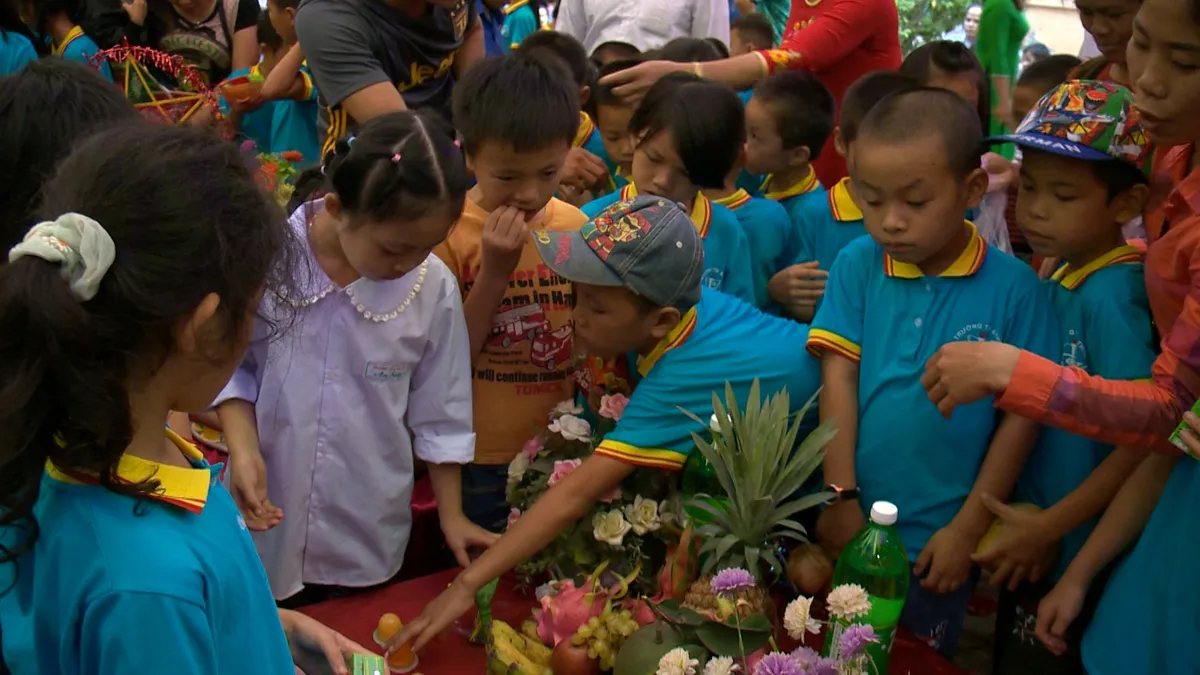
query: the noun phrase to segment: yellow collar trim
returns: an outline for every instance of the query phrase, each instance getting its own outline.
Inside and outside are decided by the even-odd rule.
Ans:
[[[840,222],[863,221],[863,213],[854,200],[850,186],[848,177],[841,179],[829,192],[829,198],[833,216],[836,221]]]
[[[696,307],[692,307],[682,316],[680,321],[655,347],[647,356],[639,358],[637,366],[641,376],[645,377],[659,360],[668,352],[686,342],[694,330],[697,322],[697,312]]]
[[[573,147],[582,147],[594,131],[595,126],[589,115],[586,112],[580,111],[580,123],[575,137],[572,143]]]
[[[974,275],[981,268],[987,253],[988,245],[978,233],[973,223],[965,220],[965,226],[971,230],[971,240],[957,258],[939,277],[965,277]],[[917,265],[897,261],[885,253],[885,274],[890,277],[909,279],[916,279],[925,276]]]
[[[764,179],[759,189],[764,193],[764,197],[771,200],[778,201],[817,190],[820,186],[814,168],[810,166],[807,174],[800,181],[793,185],[782,190],[768,193],[767,189],[773,179],[773,174],[768,174]]]
[[[52,46],[52,56],[61,57],[66,48],[75,40],[83,36],[84,32],[80,26],[74,26],[68,33],[61,42]]]
[[[529,4],[529,0],[518,0],[509,4],[503,9],[505,16],[510,15],[525,6]]]
[[[116,472],[118,479],[126,483],[137,484],[153,478],[159,482],[159,489],[148,497],[155,500],[165,502],[198,514],[204,508],[212,481],[212,472],[205,466],[198,468],[187,468],[163,464],[126,454],[120,458]],[[72,484],[95,484],[97,479],[93,476],[60,469],[51,460],[47,460],[46,472],[53,479]],[[194,446],[169,429],[165,429],[166,437],[190,463],[203,461],[203,454]]]
[[[1072,270],[1069,265],[1065,264],[1056,271],[1051,278],[1059,283],[1068,290],[1075,290],[1093,273],[1103,268],[1114,265],[1140,262],[1144,259],[1142,252],[1134,246],[1125,245],[1116,248],[1078,269]]]
[[[739,188],[735,192],[728,196],[713,200],[714,203],[719,204],[733,210],[735,210],[746,204],[751,200],[751,196],[743,189]]]
[[[698,191],[690,213],[690,217],[702,239],[706,238],[710,227],[712,215],[712,202]],[[635,198],[638,194],[636,186],[631,182],[621,188],[619,199],[623,201]]]

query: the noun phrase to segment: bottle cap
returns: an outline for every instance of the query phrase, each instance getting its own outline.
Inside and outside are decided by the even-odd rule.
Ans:
[[[884,501],[878,501],[873,503],[870,514],[871,521],[881,525],[888,526],[895,524],[898,517],[898,509],[894,504]]]

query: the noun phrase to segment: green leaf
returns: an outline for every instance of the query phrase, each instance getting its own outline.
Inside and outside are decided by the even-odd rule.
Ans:
[[[769,634],[773,632],[773,627],[765,615],[761,614],[753,614],[740,620],[740,629],[744,632],[764,632]],[[738,620],[731,616],[723,623],[728,627],[736,629],[739,628]]]
[[[742,658],[750,655],[766,646],[771,637],[771,632],[747,631],[742,631],[739,639],[738,629],[716,622],[708,622],[696,629],[697,636],[705,647],[715,655]]]

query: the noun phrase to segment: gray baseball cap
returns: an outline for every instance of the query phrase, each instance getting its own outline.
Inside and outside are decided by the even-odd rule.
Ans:
[[[569,281],[600,286],[625,287],[661,307],[690,308],[699,302],[704,265],[703,241],[688,214],[677,204],[660,197],[645,195],[614,203],[577,231],[535,231],[534,238],[543,261],[555,272]]]

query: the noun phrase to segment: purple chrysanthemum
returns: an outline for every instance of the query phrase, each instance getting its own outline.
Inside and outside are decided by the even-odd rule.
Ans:
[[[871,626],[863,624],[855,624],[846,628],[839,640],[839,655],[843,661],[849,661],[861,656],[869,644],[878,643],[879,639]]]
[[[755,666],[753,675],[804,675],[805,671],[803,667],[789,654],[777,652],[773,652],[764,656]]]
[[[802,646],[791,653],[792,659],[797,662],[800,666],[806,670],[810,668],[820,660],[820,655],[814,650],[808,647]]]
[[[741,568],[730,568],[719,571],[713,578],[711,582],[712,592],[717,595],[733,595],[739,591],[752,589],[755,585],[754,577],[747,571]]]
[[[839,666],[837,661],[833,659],[822,658],[808,668],[808,675],[838,675],[839,671]]]

